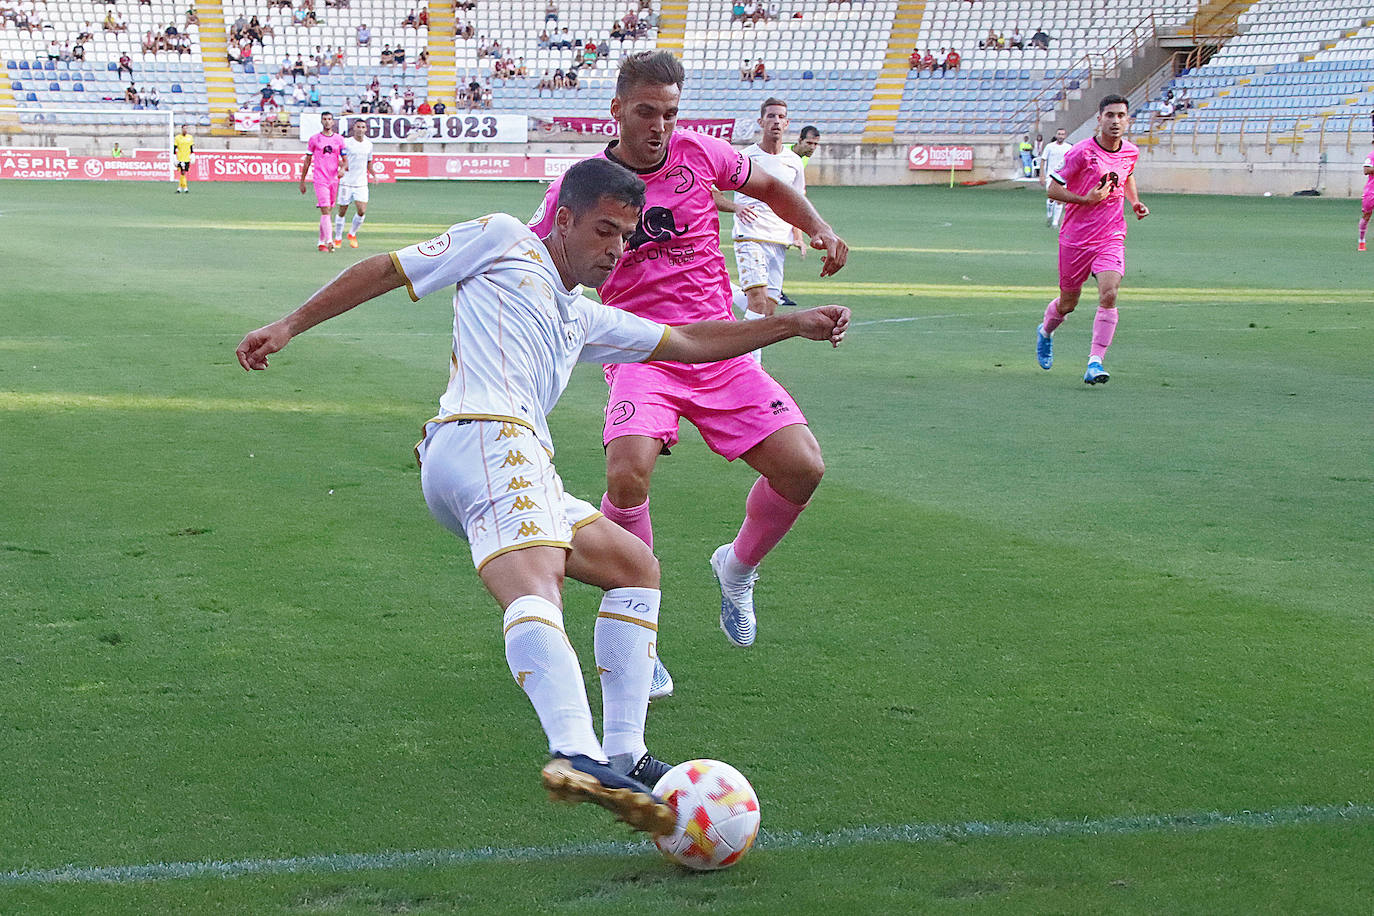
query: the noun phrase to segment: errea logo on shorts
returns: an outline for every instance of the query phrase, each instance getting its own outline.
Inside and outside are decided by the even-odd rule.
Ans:
[[[441,236],[429,240],[417,246],[417,251],[422,255],[429,257],[438,257],[448,250],[451,244],[450,234],[446,233]]]

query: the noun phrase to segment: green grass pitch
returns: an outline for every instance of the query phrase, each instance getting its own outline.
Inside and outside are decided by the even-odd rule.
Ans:
[[[753,473],[709,454],[691,428],[656,473],[653,508],[665,590],[661,647],[679,694],[650,710],[650,748],[663,758],[720,757],[749,774],[763,801],[761,846],[729,873],[683,875],[595,809],[550,806],[537,783],[545,747],[532,711],[505,669],[497,609],[481,588],[462,544],[428,518],[410,449],[447,379],[450,297],[389,295],[301,336],[264,373],[244,374],[231,352],[243,333],[291,309],[353,259],[425,239],[453,222],[495,210],[531,213],[543,189],[526,183],[379,185],[357,252],[316,253],[316,211],[289,185],[152,185],[0,183],[5,265],[0,318],[0,913],[439,913],[1366,912],[1374,893],[1374,576],[1374,255],[1355,254],[1355,201],[1145,196],[1154,213],[1131,230],[1110,385],[1083,386],[1092,295],[1056,336],[1056,369],[1035,366],[1032,334],[1056,281],[1054,241],[1035,190],[816,187],[811,197],[853,247],[848,268],[820,281],[818,258],[789,259],[787,291],[800,302],[850,305],[856,324],[839,351],[793,340],[768,350],[764,361],[801,402],[825,451],[829,472],[809,511],[763,568],[758,645],[738,651],[720,635],[709,553],[734,534]],[[569,490],[595,502],[603,488],[600,373],[583,367],[551,420]],[[568,630],[588,670],[595,592],[569,584]]]

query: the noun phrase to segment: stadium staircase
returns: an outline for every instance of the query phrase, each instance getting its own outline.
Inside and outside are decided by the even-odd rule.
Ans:
[[[195,8],[200,22],[199,30],[204,74],[206,85],[206,98],[211,120],[211,134],[215,136],[236,136],[231,124],[232,112],[239,107],[233,75],[227,60],[227,29],[221,0],[199,0]],[[216,112],[224,113],[227,117],[217,122],[214,116]]]
[[[904,89],[907,79],[911,51],[917,44],[922,19],[925,9],[925,0],[899,0],[889,36],[882,68],[878,75],[861,138],[861,143],[893,143]]]
[[[1196,42],[1214,45],[1238,34],[1238,18],[1254,5],[1254,0],[1204,0],[1191,20],[1172,30],[1161,30],[1160,39],[1165,46],[1171,46],[1170,39],[1184,39],[1190,45]]]
[[[688,0],[664,0],[661,5],[659,26],[656,44],[657,49],[668,50],[679,57],[683,57],[687,19]]]
[[[428,34],[426,48],[429,60],[427,79],[427,96],[431,103],[442,99],[449,107],[453,107],[457,86],[456,54],[454,32],[456,19],[452,4],[443,0],[428,0]]]

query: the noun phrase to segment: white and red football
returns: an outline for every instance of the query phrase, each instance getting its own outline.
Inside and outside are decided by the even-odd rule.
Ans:
[[[677,817],[676,828],[670,833],[654,839],[659,849],[669,860],[692,870],[713,870],[727,868],[738,862],[753,845],[760,827],[760,808],[757,796],[747,779],[733,767],[717,760],[697,759],[679,764],[663,776],[654,788],[654,792],[672,808]]]

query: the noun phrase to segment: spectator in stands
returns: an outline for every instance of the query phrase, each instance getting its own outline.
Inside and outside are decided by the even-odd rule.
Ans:
[[[148,29],[145,33],[142,40],[141,50],[144,55],[151,54],[155,55],[158,47],[158,38],[152,29]]]
[[[290,73],[293,82],[302,79],[306,76],[306,67],[302,55],[298,52],[291,66]]]
[[[491,109],[493,101],[493,90],[488,82],[482,88],[480,100],[482,109]]]
[[[104,31],[119,32],[127,31],[127,25],[114,9],[108,10],[103,25]],[[32,21],[32,17],[26,18],[25,27],[29,27]]]
[[[519,57],[517,61],[514,73],[516,77],[524,78],[529,76],[524,57]]]
[[[321,96],[317,84],[311,82],[309,89],[307,100],[310,107],[321,107]]]
[[[597,46],[594,40],[589,38],[582,50],[581,61],[582,66],[589,68],[594,68],[598,59],[597,52]]]
[[[1043,29],[1039,29],[1031,36],[1030,47],[1043,50],[1049,50],[1050,37]]]
[[[598,60],[609,58],[610,48],[608,38],[602,38],[596,47],[596,56]]]
[[[46,59],[54,61],[58,60],[61,55],[61,46],[58,40],[55,38],[49,42],[46,52]]]
[[[447,107],[443,100],[441,99],[433,103],[433,113],[436,115],[446,115]]]
[[[546,29],[539,34],[537,41],[537,49],[550,49],[550,38]]]
[[[740,77],[742,81],[749,82],[753,82],[753,67],[749,60],[746,58],[743,62],[740,69]]]
[[[132,82],[126,89],[124,95],[125,101],[133,105],[137,106],[139,99],[136,87]]]
[[[746,8],[741,0],[735,0],[731,9],[731,22],[737,21],[742,23],[745,19],[747,14]]]
[[[197,13],[194,7],[191,7],[187,9],[185,16],[184,23],[184,28],[188,30],[193,26],[199,26],[199,21]]]
[[[389,66],[393,64],[393,53],[389,45],[390,44],[385,44],[379,58],[379,63],[382,65]]]
[[[418,29],[418,24],[414,10],[410,10],[401,22],[401,27],[405,28]]]
[[[429,65],[429,59],[427,49],[422,49],[416,60],[414,65],[416,69],[426,69]]]
[[[539,80],[536,89],[537,96],[540,95],[545,91],[552,93],[553,88],[553,81],[550,72],[546,70],[543,75]]]
[[[554,0],[547,0],[545,11],[545,20],[546,25],[550,21],[557,23],[559,17],[558,8]]]
[[[160,96],[155,85],[147,91],[144,97],[145,106],[153,108],[158,108],[160,104]]]
[[[945,58],[944,63],[944,71],[956,70],[960,69],[961,61],[961,55],[954,49],[950,49]]]
[[[126,52],[122,52],[118,59],[117,74],[117,78],[127,72],[132,80],[134,73],[132,67],[132,61],[130,55]]]
[[[433,114],[434,112],[433,108],[427,98],[418,105],[416,110],[416,114],[422,116],[428,116]]]
[[[402,95],[402,113],[407,114],[416,114],[415,94],[412,87],[407,86]]]
[[[928,49],[921,59],[921,70],[932,73],[936,67],[938,62],[934,54]]]
[[[1010,48],[1014,50],[1024,50],[1024,41],[1018,24],[1014,29],[1010,38]]]
[[[301,83],[293,83],[292,94],[292,104],[303,108],[307,102],[307,96],[305,88]]]
[[[550,44],[550,49],[556,49],[571,50],[574,46],[573,39],[569,32],[568,27],[563,27],[556,35],[555,39]]]
[[[1157,110],[1158,116],[1163,119],[1169,119],[1174,116],[1175,111],[1172,91],[1166,91],[1165,95],[1160,99]]]
[[[908,58],[909,70],[918,70],[920,66],[921,54],[918,48],[913,48],[913,50]]]
[[[577,69],[575,68],[568,71],[566,75],[565,82],[566,88],[571,89],[575,91],[579,90],[579,86]]]
[[[84,61],[85,57],[85,53],[84,44],[79,41],[72,46],[72,59],[76,61]]]
[[[313,9],[306,10],[306,15],[303,24],[306,27],[312,27],[318,24],[318,19],[316,13]]]
[[[1180,87],[1174,98],[1174,102],[1176,110],[1185,110],[1193,107],[1193,102],[1188,93],[1187,87]]]
[[[356,32],[356,41],[359,46],[367,46],[370,42],[372,35],[370,28],[366,23],[359,25]]]
[[[403,106],[403,98],[399,86],[394,83],[388,100],[392,113],[401,113]]]
[[[403,71],[405,69],[406,59],[406,49],[399,45],[393,50],[393,64],[396,65],[401,66]]]
[[[77,35],[75,41],[79,43],[89,42],[94,40],[93,29],[93,24],[88,20],[83,22],[81,30]]]
[[[762,59],[757,59],[753,67],[753,74],[752,81],[769,81],[771,78],[767,73],[766,67]]]
[[[1002,40],[1000,35],[994,28],[990,27],[986,37],[979,45],[979,49],[994,50],[999,48]]]

